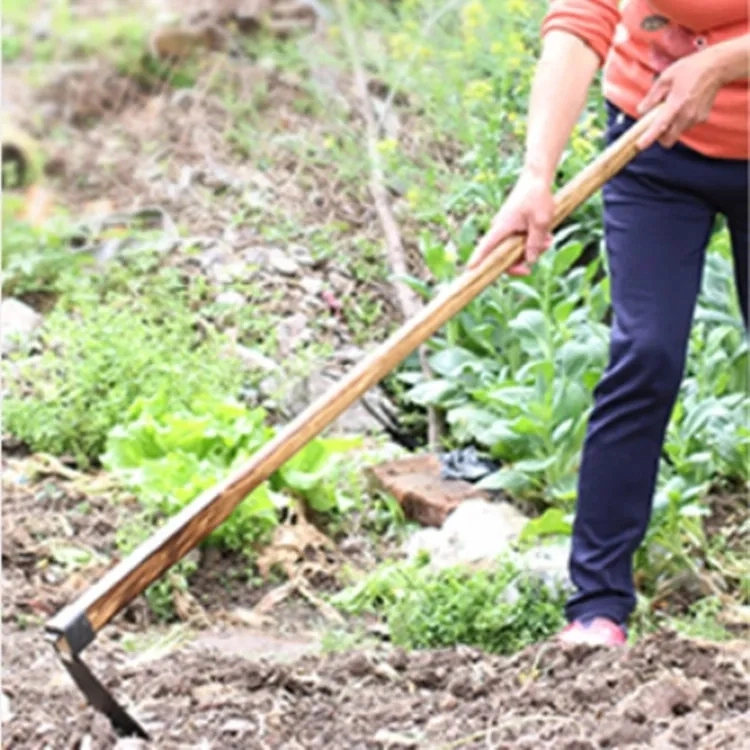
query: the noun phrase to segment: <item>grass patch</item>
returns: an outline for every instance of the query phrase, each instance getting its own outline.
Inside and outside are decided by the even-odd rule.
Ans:
[[[510,563],[500,563],[491,570],[473,571],[462,568],[452,568],[435,572],[426,567],[426,558],[414,563],[395,562],[383,565],[352,586],[335,595],[331,601],[342,610],[351,614],[374,613],[381,615],[387,624],[391,640],[395,645],[415,649],[447,647],[462,644],[477,647],[492,653],[510,654],[554,634],[563,624],[564,592],[552,590],[536,578],[526,576]]]

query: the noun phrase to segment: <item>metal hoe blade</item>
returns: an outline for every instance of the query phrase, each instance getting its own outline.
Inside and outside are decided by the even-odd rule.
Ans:
[[[90,704],[108,718],[116,734],[121,737],[138,737],[146,740],[150,739],[148,734],[136,720],[123,708],[91,671],[78,654],[60,646],[61,639],[60,634],[48,632],[48,640],[54,641],[53,646],[63,665],[78,687],[85,696]],[[68,642],[62,639],[67,646]]]

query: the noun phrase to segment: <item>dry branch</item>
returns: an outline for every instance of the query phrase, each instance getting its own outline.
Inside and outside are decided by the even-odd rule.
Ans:
[[[354,78],[355,92],[360,104],[361,114],[365,122],[365,131],[370,169],[369,187],[385,237],[389,266],[396,278],[393,283],[400,309],[405,320],[413,318],[422,306],[415,294],[401,279],[408,274],[406,257],[399,229],[390,207],[381,155],[378,150],[379,128],[368,90],[368,83],[346,7],[346,0],[336,0],[342,33],[350,59]],[[431,449],[438,448],[444,433],[444,421],[441,413],[434,407],[428,407],[428,441]],[[417,351],[423,372],[428,378],[433,375],[427,359],[426,347],[422,344]]]

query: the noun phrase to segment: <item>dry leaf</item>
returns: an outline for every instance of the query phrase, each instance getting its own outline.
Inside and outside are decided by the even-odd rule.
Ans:
[[[300,567],[311,561],[319,562],[327,560],[326,550],[332,552],[336,549],[332,540],[307,521],[302,512],[297,512],[288,522],[277,527],[272,540],[258,558],[257,565],[260,574],[265,580],[274,566],[279,566],[288,578],[293,578]]]

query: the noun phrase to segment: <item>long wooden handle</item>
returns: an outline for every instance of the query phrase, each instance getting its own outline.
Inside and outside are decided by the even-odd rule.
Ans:
[[[318,398],[232,475],[218,485],[204,492],[69,605],[48,622],[47,631],[65,638],[65,633],[87,631],[88,637],[73,639],[82,647],[123,608],[220,525],[250,492],[268,478],[366,392],[385,376],[510,267],[522,258],[525,238],[517,236],[502,242],[480,267],[463,273],[416,315],[367,356],[327,393]],[[637,140],[657,115],[654,109],[604,151],[556,195],[553,225],[557,226],[638,154]]]

